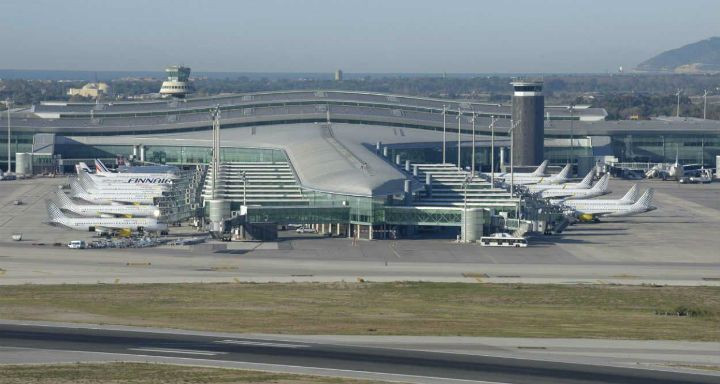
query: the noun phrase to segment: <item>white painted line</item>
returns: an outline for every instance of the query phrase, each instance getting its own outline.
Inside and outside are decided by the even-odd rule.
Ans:
[[[282,348],[306,348],[310,345],[292,344],[277,343],[267,342],[263,342],[240,340],[226,339],[222,340],[214,341],[214,343],[227,344],[239,345],[260,346]]]
[[[212,356],[220,354],[225,354],[225,352],[206,351],[200,350],[173,349],[159,348],[129,348],[128,350],[134,351],[153,352],[165,353],[182,354],[203,355],[208,356]]]

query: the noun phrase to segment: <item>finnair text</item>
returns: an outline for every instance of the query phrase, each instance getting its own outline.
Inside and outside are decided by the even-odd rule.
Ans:
[[[166,178],[129,178],[127,182],[127,183],[144,184],[170,184],[172,183],[172,179]]]

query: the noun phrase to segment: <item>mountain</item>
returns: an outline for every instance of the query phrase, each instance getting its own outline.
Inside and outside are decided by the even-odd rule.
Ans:
[[[703,40],[663,52],[639,64],[636,69],[640,71],[649,72],[701,73],[716,73],[720,72],[720,37],[711,37],[711,38]]]

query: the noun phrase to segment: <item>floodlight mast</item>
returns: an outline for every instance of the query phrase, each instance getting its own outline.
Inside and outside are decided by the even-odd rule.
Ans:
[[[212,196],[213,200],[217,199],[218,195],[217,180],[218,182],[218,175],[220,167],[220,108],[219,105],[210,111],[210,116],[212,120],[213,134],[212,166],[213,170],[212,177]]]
[[[571,102],[568,108],[570,112],[570,151],[567,157],[567,164],[574,164],[574,116],[575,104]]]
[[[682,92],[682,90],[680,89],[678,89],[675,95],[677,96],[677,102],[676,117],[680,117],[680,96]]]
[[[514,122],[511,118],[511,126],[509,130],[510,137],[511,143],[510,164],[511,178],[510,189],[511,197],[514,197],[514,129],[520,124],[521,120]]]
[[[707,113],[706,115],[707,109],[707,102],[708,90],[704,90],[703,99],[704,103],[703,112],[703,119],[706,120],[707,118]]]
[[[443,114],[443,137],[442,156],[442,163],[446,165],[446,124],[447,106],[443,104],[442,116]]]
[[[8,97],[5,102],[6,102],[7,126],[7,131],[8,135],[7,140],[7,172],[10,173],[11,171],[11,166],[12,162],[11,155],[11,118],[10,113],[11,105],[12,101]]]
[[[458,111],[457,122],[458,120],[457,137],[458,141],[457,142],[457,149],[458,153],[457,166],[459,171],[462,171],[461,164],[461,123],[462,113],[460,109],[458,107]]]
[[[475,174],[476,160],[475,136],[476,128],[475,130],[476,124],[476,117],[477,115],[473,109],[472,116],[472,142],[471,163],[471,173],[474,178]]]
[[[495,170],[495,155],[494,157],[495,147],[494,133],[496,118],[495,120],[495,116],[491,116],[491,122],[490,126],[491,134],[491,183],[494,188]]]
[[[511,127],[509,130],[511,142],[511,157],[510,161],[511,161],[510,165],[511,173],[511,184],[510,188],[511,198],[514,198],[514,129],[521,123],[521,119],[514,123],[511,118]],[[519,204],[515,209],[516,219],[519,217],[518,211],[519,209]]]

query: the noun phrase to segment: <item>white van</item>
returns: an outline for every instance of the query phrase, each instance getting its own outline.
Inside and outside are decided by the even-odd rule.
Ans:
[[[81,240],[73,240],[68,243],[68,248],[75,249],[85,249],[86,247],[86,242]]]

